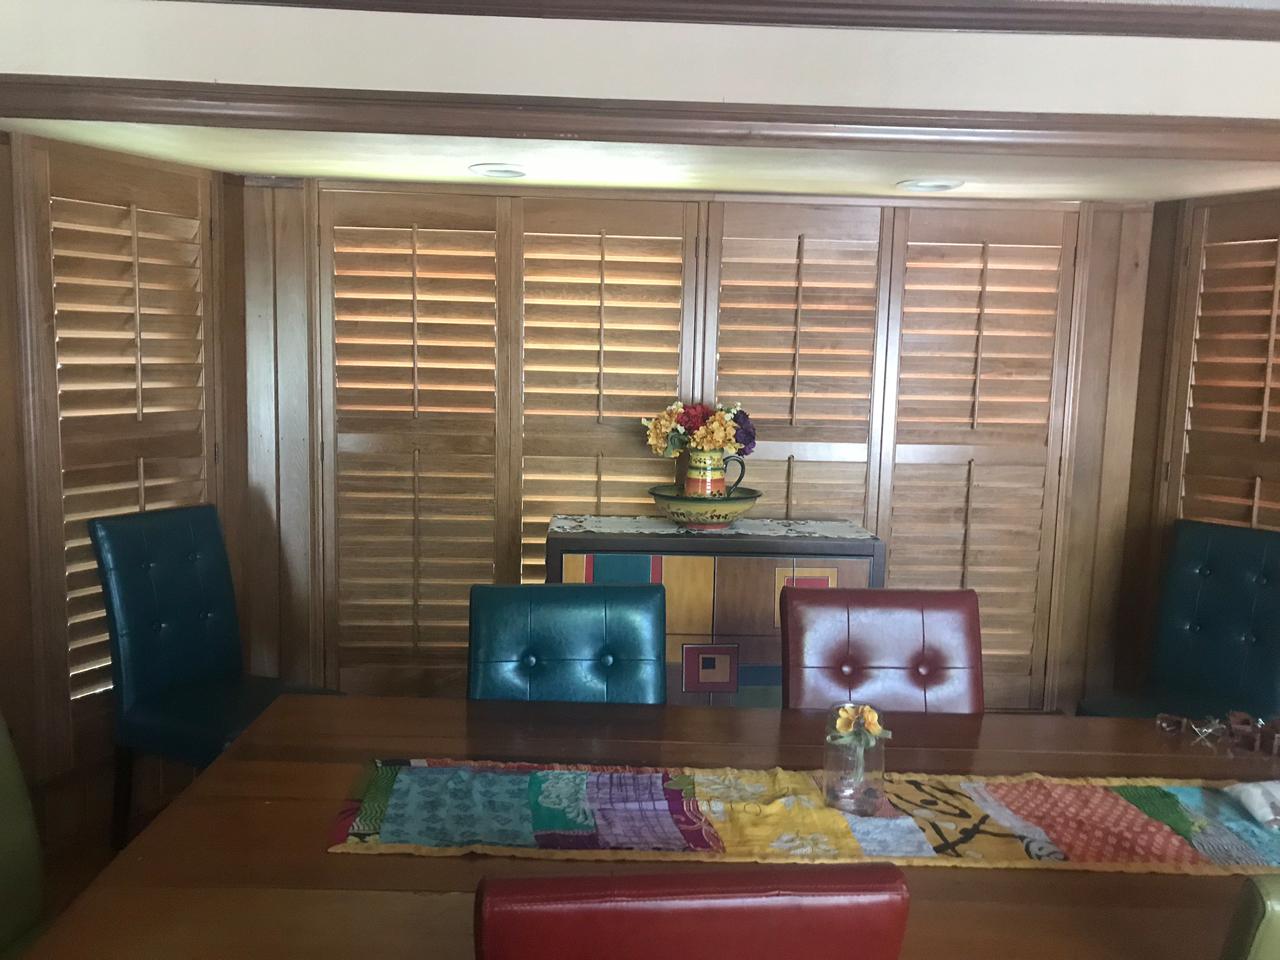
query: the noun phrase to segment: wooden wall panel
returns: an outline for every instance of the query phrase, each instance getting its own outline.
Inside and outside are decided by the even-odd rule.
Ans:
[[[4,548],[0,553],[0,622],[6,625],[0,633],[0,714],[10,729],[21,760],[30,774],[34,774],[37,750],[37,708],[36,657],[33,641],[26,469],[21,429],[25,380],[19,340],[15,236],[13,167],[9,139],[0,133],[0,423],[9,427],[0,432],[0,526]]]
[[[1081,220],[1081,257],[1076,279],[1070,398],[1068,404],[1061,498],[1063,512],[1060,520],[1046,684],[1046,707],[1070,711],[1085,690],[1101,694],[1112,690],[1117,650],[1125,644],[1120,631],[1121,588],[1136,415],[1151,218],[1150,209],[1091,206],[1086,207]]]
[[[1163,531],[1165,527],[1161,497],[1166,467],[1161,457],[1165,400],[1173,374],[1170,365],[1175,355],[1175,284],[1180,268],[1179,229],[1185,204],[1165,201],[1154,206],[1147,288],[1134,416],[1134,432],[1125,541],[1117,604],[1114,687],[1123,690],[1137,689],[1145,678],[1163,565]],[[1102,692],[1092,683],[1088,692]]]
[[[244,189],[244,231],[247,451],[248,490],[245,522],[255,538],[255,547],[246,559],[249,661],[254,671],[300,683],[320,683],[323,678],[323,649],[319,643],[318,610],[321,594],[315,568],[317,493],[320,476],[314,400],[314,330],[315,244],[314,185],[251,182]]]

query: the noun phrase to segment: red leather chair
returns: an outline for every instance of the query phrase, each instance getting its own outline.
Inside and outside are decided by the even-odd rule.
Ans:
[[[475,930],[476,960],[653,960],[660,957],[727,958],[734,960],[783,960],[795,957],[856,957],[860,960],[897,960],[907,920],[909,897],[903,874],[894,866],[876,864],[851,866],[755,867],[729,872],[483,880],[477,892]]]
[[[823,708],[848,700],[866,702],[886,711],[980,714],[984,711],[978,599],[972,590],[809,589],[785,587],[781,594],[784,706],[796,708]]]

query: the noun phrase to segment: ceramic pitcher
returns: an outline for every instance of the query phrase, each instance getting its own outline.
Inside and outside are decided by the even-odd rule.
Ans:
[[[730,495],[741,483],[745,476],[745,463],[742,457],[734,454],[726,455],[723,450],[702,451],[704,450],[688,450],[689,461],[684,483],[685,496],[708,498],[724,498]],[[737,479],[730,486],[726,486],[726,466],[727,462],[736,462],[740,469]]]

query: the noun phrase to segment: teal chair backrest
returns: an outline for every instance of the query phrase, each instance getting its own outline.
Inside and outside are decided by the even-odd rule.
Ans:
[[[473,699],[592,702],[597,703],[660,704],[666,700],[665,637],[665,591],[661,585],[547,585],[501,586],[479,585],[472,588],[470,602],[469,697]]]
[[[90,520],[88,530],[97,558],[103,586],[112,657],[114,689],[118,722],[138,704],[145,704],[189,683],[236,680],[242,674],[241,645],[230,566],[215,507],[206,504]]]
[[[1175,523],[1173,542],[1166,569],[1155,654],[1155,683],[1158,689],[1210,707],[1218,716],[1233,708],[1266,718],[1280,713],[1280,532],[1182,520]]]
[[[1275,960],[1280,957],[1280,875],[1267,875],[1252,878],[1247,882],[1238,904],[1220,960]]]
[[[39,847],[31,803],[7,728],[0,716],[0,955],[33,932],[41,916],[42,902],[42,871]]]

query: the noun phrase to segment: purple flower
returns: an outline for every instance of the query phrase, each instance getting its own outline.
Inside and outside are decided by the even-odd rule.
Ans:
[[[749,455],[754,451],[756,444],[756,427],[744,410],[739,410],[733,419],[736,426],[735,441],[742,446],[738,453],[743,456]]]

